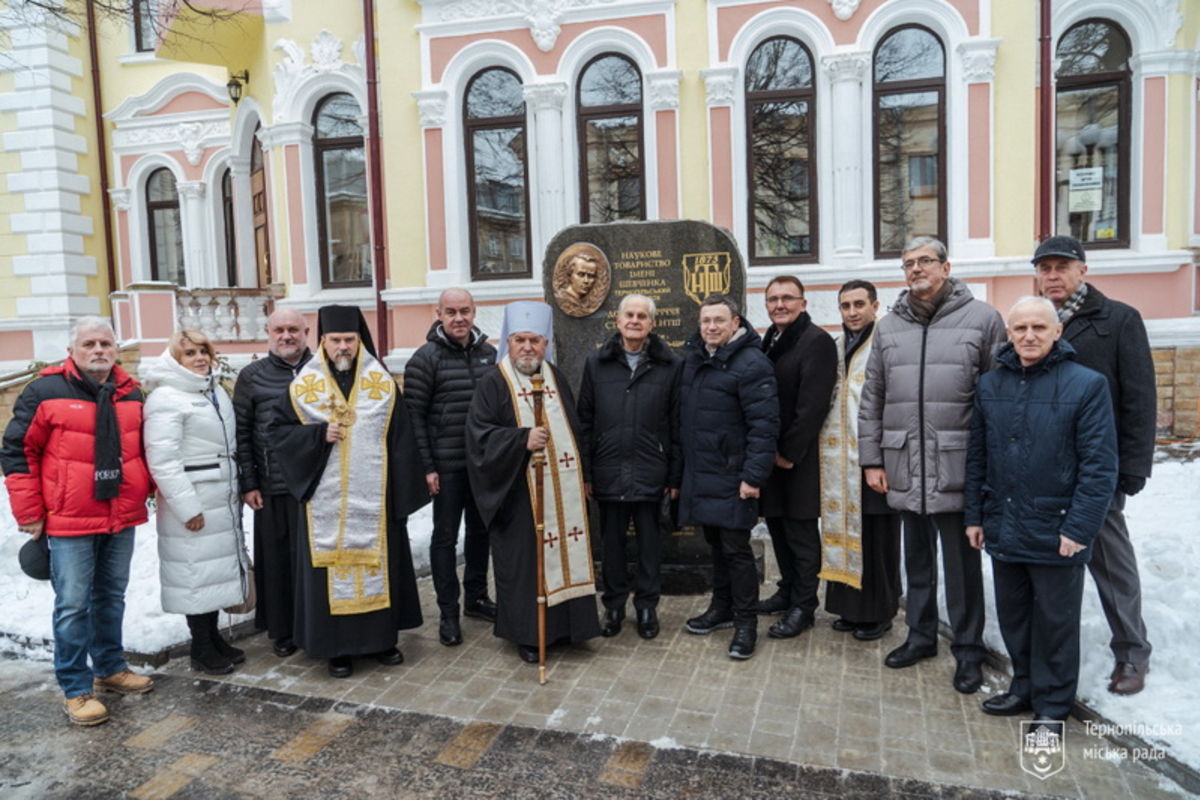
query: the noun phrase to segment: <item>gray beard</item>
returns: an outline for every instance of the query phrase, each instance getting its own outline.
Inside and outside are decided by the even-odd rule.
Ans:
[[[531,376],[539,371],[542,361],[534,356],[527,358],[514,358],[513,363],[518,371],[527,376]]]
[[[334,363],[337,370],[341,372],[349,371],[353,363],[352,357],[347,356],[345,357],[335,358]]]

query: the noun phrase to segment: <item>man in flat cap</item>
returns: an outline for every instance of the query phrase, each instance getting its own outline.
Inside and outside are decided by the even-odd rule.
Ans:
[[[274,427],[276,452],[287,455],[279,461],[287,489],[303,504],[295,563],[296,599],[293,631],[294,643],[314,658],[328,659],[330,676],[343,679],[353,674],[353,656],[370,656],[388,666],[404,660],[396,646],[397,630],[419,627],[422,619],[406,527],[407,516],[430,500],[406,406],[391,375],[377,357],[369,330],[357,306],[321,307],[318,318],[319,347],[315,356],[299,370],[278,406]]]
[[[574,400],[565,379],[546,358],[553,355],[550,307],[544,303],[520,301],[506,307],[497,367],[481,377],[467,416],[468,473],[479,511],[489,530],[496,588],[497,613],[495,635],[515,643],[521,658],[530,664],[538,661],[537,608],[538,584],[536,546],[542,546],[546,593],[546,642],[579,642],[599,635],[587,510]],[[535,470],[533,453],[544,453],[542,509],[544,526],[542,542],[536,542],[533,487]],[[536,374],[543,378],[542,421],[536,422],[533,379]]]

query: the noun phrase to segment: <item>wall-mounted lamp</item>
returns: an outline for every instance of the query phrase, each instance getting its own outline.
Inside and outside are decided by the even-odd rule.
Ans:
[[[243,86],[249,82],[249,75],[248,70],[244,70],[239,73],[232,74],[226,86],[229,96],[236,107],[241,98]]]

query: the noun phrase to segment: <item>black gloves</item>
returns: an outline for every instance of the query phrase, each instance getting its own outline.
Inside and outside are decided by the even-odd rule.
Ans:
[[[1135,495],[1143,489],[1146,483],[1146,477],[1124,474],[1119,475],[1118,487],[1126,496],[1131,496]]]

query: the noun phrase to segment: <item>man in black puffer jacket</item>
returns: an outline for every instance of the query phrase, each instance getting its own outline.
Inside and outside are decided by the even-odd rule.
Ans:
[[[666,491],[678,496],[682,467],[678,413],[681,359],[652,331],[656,310],[652,298],[634,293],[623,298],[617,310],[617,331],[604,346],[590,354],[585,363],[577,405],[580,422],[580,442],[587,490],[600,504],[605,617],[601,632],[606,637],[619,634],[629,590],[625,551],[627,525],[632,517],[637,535],[638,560],[635,599],[638,635],[652,639],[659,632],[656,610],[661,588],[661,532],[658,521],[658,505]]]
[[[472,296],[465,289],[451,288],[440,294],[437,310],[438,319],[428,333],[427,340],[408,361],[404,375],[404,394],[425,468],[428,488],[433,498],[433,528],[430,546],[430,565],[440,613],[439,638],[443,645],[452,646],[462,643],[459,615],[460,588],[456,568],[456,548],[459,528],[465,513],[466,525],[464,545],[463,614],[494,622],[496,605],[487,596],[488,537],[471,492],[466,471],[465,426],[467,413],[478,379],[496,362],[496,350],[474,325],[476,309]]]
[[[680,502],[680,523],[700,525],[711,549],[713,564],[713,593],[708,610],[686,622],[688,633],[707,634],[719,628],[736,627],[728,655],[738,660],[752,657],[756,641],[757,574],[750,545],[750,529],[757,523],[759,494],[774,466],[779,420],[778,400],[774,366],[761,349],[761,338],[740,316],[735,302],[721,294],[708,296],[700,308],[700,330],[688,340],[681,385],[680,428],[682,432],[684,465]]]
[[[279,460],[272,450],[269,428],[278,401],[299,371],[313,355],[307,346],[308,325],[301,313],[282,307],[271,314],[267,321],[268,355],[249,364],[239,372],[233,396],[237,433],[237,455],[242,499],[255,511],[254,534],[254,572],[257,601],[255,612],[255,627],[268,630],[276,656],[285,657],[296,651],[293,639],[293,557],[301,505],[289,494],[279,469]]]

